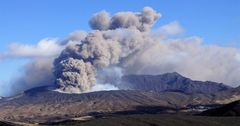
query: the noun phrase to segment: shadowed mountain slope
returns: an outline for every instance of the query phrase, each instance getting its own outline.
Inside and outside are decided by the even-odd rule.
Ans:
[[[48,124],[52,125],[67,126],[65,125],[78,126],[239,126],[240,122],[239,118],[235,117],[228,118],[220,117],[214,117],[194,116],[177,115],[151,114],[147,114],[145,115],[130,115],[113,117],[103,118],[85,121],[76,121],[68,122],[48,123]]]
[[[137,115],[128,115],[112,117],[103,118],[87,120],[67,120],[56,122],[48,122],[37,124],[18,123],[2,122],[0,120],[0,125],[3,126],[54,126],[68,126],[66,125],[73,126],[239,126],[240,122],[239,117],[227,117],[229,118],[222,117],[196,116],[176,115],[156,114],[147,114],[141,115],[135,114]]]
[[[13,123],[0,121],[0,126],[23,126],[21,125],[15,124]]]
[[[240,116],[240,101],[236,101],[225,105],[218,108],[213,109],[205,111],[199,114],[199,115],[210,116]]]
[[[153,91],[155,92],[167,90],[181,90],[187,93],[195,93],[208,94],[215,93],[219,91],[224,91],[231,88],[231,87],[221,83],[212,82],[208,81],[204,82],[200,81],[194,81],[188,78],[184,77],[179,74],[175,72],[173,73],[168,73],[160,75],[126,75],[122,77],[122,80],[128,88],[137,90],[146,91]]]

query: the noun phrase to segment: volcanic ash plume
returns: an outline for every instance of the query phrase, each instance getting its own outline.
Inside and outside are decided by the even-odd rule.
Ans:
[[[137,53],[141,49],[145,48],[153,42],[153,40],[146,36],[146,32],[150,30],[149,29],[161,15],[156,13],[153,9],[149,7],[142,8],[142,13],[122,12],[116,14],[110,19],[108,12],[103,11],[94,15],[89,22],[90,26],[94,30],[88,34],[81,44],[71,44],[67,46],[65,50],[63,50],[60,56],[54,60],[54,74],[57,78],[54,83],[56,87],[60,88],[61,90],[69,92],[74,88],[79,88],[81,92],[88,90],[94,85],[96,84],[96,72],[112,64],[118,65],[121,60],[123,60],[132,54]]]

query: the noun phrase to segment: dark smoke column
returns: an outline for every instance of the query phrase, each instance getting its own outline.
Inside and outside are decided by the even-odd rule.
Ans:
[[[116,14],[110,19],[108,12],[103,11],[94,15],[89,22],[90,26],[94,30],[88,34],[84,41],[82,41],[82,44],[72,45],[68,45],[62,52],[59,57],[55,59],[54,64],[54,74],[57,78],[54,83],[56,87],[64,91],[70,91],[74,88],[78,88],[82,92],[90,89],[92,85],[96,85],[96,71],[104,68],[111,64],[119,64],[120,60],[127,57],[132,54],[135,53],[152,42],[151,38],[147,38],[146,34],[151,26],[155,23],[157,19],[161,17],[161,14],[157,14],[153,9],[149,7],[142,8],[142,13],[122,12]]]

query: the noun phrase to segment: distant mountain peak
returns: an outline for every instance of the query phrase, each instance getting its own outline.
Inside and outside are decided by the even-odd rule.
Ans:
[[[176,72],[171,72],[169,73],[159,74],[162,75],[168,75],[179,76],[183,76]]]
[[[232,87],[225,85],[225,84],[207,81],[208,82],[198,81],[194,81],[189,78],[183,76],[176,72],[172,72],[174,73],[168,73],[157,75],[126,75],[122,77],[122,81],[129,89],[147,91],[153,91],[157,92],[158,91],[175,90],[179,90],[183,91],[187,93],[195,93],[208,94],[215,93],[219,91],[224,91],[228,89],[232,88]]]
[[[180,75],[181,76],[179,73],[175,72],[174,72],[171,74]]]

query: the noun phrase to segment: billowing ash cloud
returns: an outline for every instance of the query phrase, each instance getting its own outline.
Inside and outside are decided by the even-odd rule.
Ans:
[[[173,21],[166,25],[164,25],[161,27],[155,30],[151,30],[149,34],[147,34],[151,37],[161,38],[163,39],[167,37],[171,36],[175,37],[184,35],[185,30],[180,24],[178,21]]]
[[[126,71],[128,74],[160,74],[168,72],[172,72],[176,71],[182,75],[190,78],[196,80],[209,81],[213,81],[221,83],[221,82],[232,86],[238,86],[240,81],[239,77],[240,73],[240,66],[238,54],[239,54],[240,50],[236,48],[225,48],[213,45],[209,46],[201,46],[202,39],[195,37],[189,37],[191,38],[172,39],[168,39],[165,41],[159,41],[158,43],[148,47],[147,49],[142,50],[135,54],[130,56],[122,61],[121,64],[123,67],[127,68]]]
[[[80,44],[69,44],[66,48],[54,62],[54,74],[57,78],[54,83],[56,87],[63,91],[69,92],[73,89],[77,88],[82,92],[89,90],[96,84],[96,73],[102,73],[106,74],[107,69],[116,67],[121,69],[125,69],[125,73],[130,74],[159,74],[176,71],[183,75],[192,79],[201,80],[207,80],[225,83],[232,86],[238,86],[240,81],[239,77],[240,73],[239,54],[240,50],[235,48],[225,48],[212,45],[213,46],[201,46],[202,40],[203,39],[196,37],[162,40],[170,36],[175,36],[173,37],[184,35],[185,30],[176,20],[155,30],[150,30],[150,27],[155,23],[157,19],[161,17],[161,14],[157,13],[150,7],[146,7],[142,9],[142,13],[122,12],[116,14],[110,18],[108,13],[105,10],[94,15],[89,22],[90,26],[94,30],[90,32]],[[102,83],[99,79],[103,76],[98,76],[98,83]]]
[[[87,35],[87,32],[80,30],[78,30],[74,32],[69,34],[69,37],[65,39],[60,42],[60,45],[64,45],[71,44],[81,43],[82,39],[83,41],[84,39]]]
[[[237,53],[234,57],[236,61],[240,63],[240,53]]]
[[[116,13],[110,20],[108,12],[103,11],[93,16],[89,23],[93,29],[98,29],[89,33],[86,38],[82,42],[82,44],[72,45],[67,46],[65,50],[61,54],[54,62],[54,73],[56,77],[55,85],[64,91],[68,91],[74,88],[78,88],[82,91],[89,90],[91,86],[96,84],[96,80],[95,78],[97,70],[100,70],[112,64],[119,64],[120,60],[124,59],[130,55],[135,53],[149,45],[154,41],[147,37],[145,32],[149,30],[149,29],[161,15],[156,13],[151,7],[146,7],[142,9],[142,14],[138,13],[126,12]]]
[[[161,17],[161,15],[160,13],[156,13],[153,9],[149,7],[146,7],[142,9],[142,13],[123,12],[122,12],[115,14],[111,19],[106,11],[103,11],[94,15],[93,16],[89,22],[90,25],[92,29],[97,30],[113,30],[119,28],[134,28],[142,32],[147,31],[148,31],[151,26],[155,23],[157,19]]]

